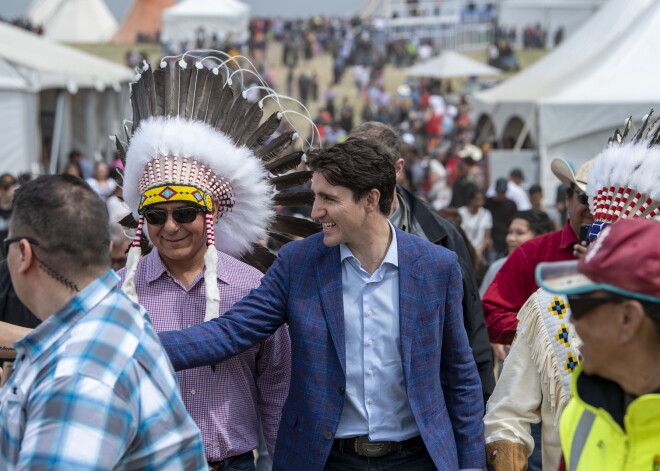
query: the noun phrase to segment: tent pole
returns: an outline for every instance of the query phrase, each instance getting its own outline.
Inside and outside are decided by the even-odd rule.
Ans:
[[[53,129],[53,139],[50,158],[49,174],[53,175],[57,173],[59,156],[60,156],[60,149],[64,123],[63,124],[64,110],[66,103],[66,90],[59,90],[57,93],[56,104],[55,119]]]
[[[534,114],[534,108],[530,115],[525,121],[522,129],[519,135],[513,148],[514,151],[519,151],[522,147],[530,131],[530,122]]]

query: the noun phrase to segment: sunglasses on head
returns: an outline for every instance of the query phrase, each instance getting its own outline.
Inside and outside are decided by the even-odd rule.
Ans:
[[[585,192],[581,190],[577,190],[573,188],[567,188],[567,193],[569,197],[570,198],[574,197],[572,196],[577,193],[579,203],[584,205],[588,205],[588,196]]]
[[[8,255],[9,246],[14,243],[24,240],[28,241],[31,244],[36,246],[40,245],[38,241],[32,238],[28,237],[6,237],[2,242],[2,252],[1,254],[3,259],[6,259]]]
[[[143,212],[144,217],[148,224],[153,225],[162,225],[166,223],[169,214],[171,214],[174,221],[178,224],[185,224],[193,222],[199,213],[203,211],[202,209],[196,206],[184,206],[170,211],[163,209],[148,209]]]
[[[567,295],[569,305],[571,310],[571,317],[574,319],[579,319],[592,310],[604,304],[611,303],[619,304],[628,300],[628,298],[614,294],[609,294],[598,296],[592,296],[588,294],[582,295]]]

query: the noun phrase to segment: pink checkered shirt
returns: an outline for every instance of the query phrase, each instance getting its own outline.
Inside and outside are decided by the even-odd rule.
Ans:
[[[290,342],[287,328],[284,326],[264,342],[212,368],[208,366],[177,372],[182,399],[187,409],[201,431],[206,455],[208,461],[217,461],[253,450],[258,446],[258,421],[260,416],[268,449],[272,457],[282,408],[288,393],[290,377]],[[136,278],[137,297],[148,313],[157,332],[183,329],[203,322],[206,302],[205,285],[202,270],[188,290],[170,274],[155,249],[139,261]],[[255,269],[219,251],[217,269],[221,314],[259,285],[262,274]],[[125,269],[119,272],[123,283]]]

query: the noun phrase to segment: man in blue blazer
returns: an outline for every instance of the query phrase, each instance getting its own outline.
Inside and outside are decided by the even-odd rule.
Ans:
[[[271,335],[281,325],[288,322],[292,348],[292,375],[289,395],[283,410],[274,457],[274,470],[319,470],[373,469],[375,465],[402,470],[455,470],[480,469],[485,465],[482,418],[483,406],[480,382],[463,324],[461,307],[462,279],[455,253],[394,228],[387,220],[395,183],[395,168],[383,157],[380,145],[369,140],[351,139],[310,156],[308,164],[313,172],[312,190],[316,196],[311,215],[322,223],[324,232],[286,245],[262,281],[262,285],[218,319],[184,330],[161,333],[161,339],[176,370],[218,363],[245,350]]]

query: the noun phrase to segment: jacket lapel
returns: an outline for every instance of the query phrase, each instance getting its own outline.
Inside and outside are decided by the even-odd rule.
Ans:
[[[319,263],[316,268],[316,278],[318,290],[320,294],[322,308],[330,334],[338,356],[344,375],[346,371],[345,334],[343,302],[343,295],[340,260],[339,247],[329,247],[322,246],[320,249],[322,253]]]
[[[399,312],[400,332],[401,350],[404,373],[407,382],[411,366],[411,349],[416,328],[424,328],[421,326],[417,325],[417,312],[419,304],[416,298],[423,295],[425,291],[422,288],[422,280],[421,276],[415,268],[418,256],[409,240],[411,236],[397,229],[397,234],[399,266]]]

